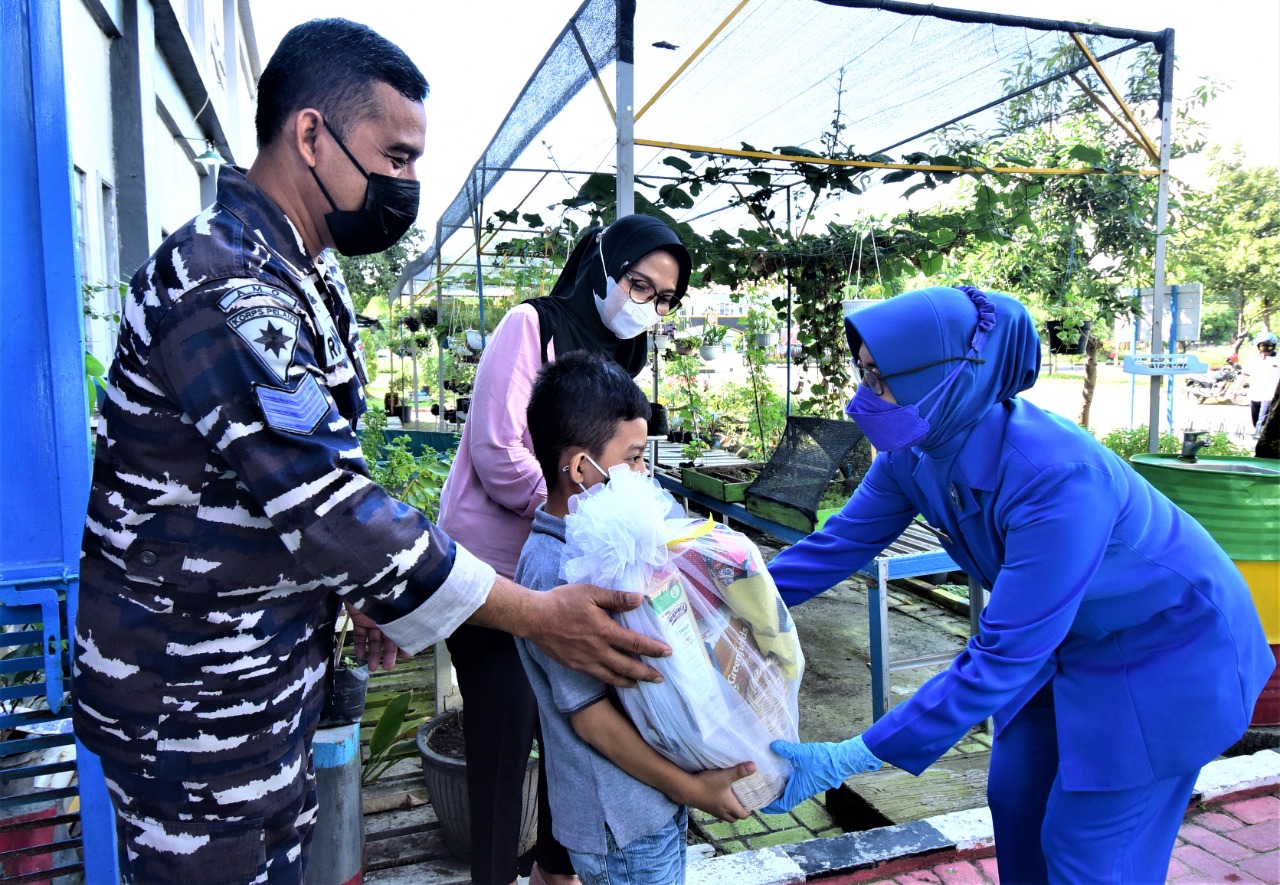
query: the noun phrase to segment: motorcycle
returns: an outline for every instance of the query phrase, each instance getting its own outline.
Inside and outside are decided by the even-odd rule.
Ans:
[[[1187,396],[1198,403],[1229,403],[1237,405],[1245,405],[1249,404],[1248,381],[1242,370],[1235,364],[1229,363],[1224,366],[1213,368],[1208,373],[1184,376],[1184,390]]]

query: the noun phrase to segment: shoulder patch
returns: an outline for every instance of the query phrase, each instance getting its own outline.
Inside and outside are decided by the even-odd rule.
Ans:
[[[271,371],[278,381],[285,382],[294,355],[300,322],[298,315],[278,306],[257,306],[234,312],[227,320],[228,326],[240,336],[264,365]]]
[[[219,301],[220,308],[225,312],[229,312],[240,302],[249,299],[267,299],[281,302],[295,310],[299,309],[300,305],[296,296],[280,288],[259,284],[254,284],[237,287],[224,294]]]
[[[296,391],[280,390],[259,385],[254,388],[264,416],[273,429],[291,433],[307,435],[312,433],[329,411],[329,404],[314,376],[309,374],[304,376]]]

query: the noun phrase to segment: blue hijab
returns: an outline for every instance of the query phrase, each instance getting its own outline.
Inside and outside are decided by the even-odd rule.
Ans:
[[[930,430],[918,448],[937,456],[952,455],[971,429],[991,407],[1033,386],[1040,368],[1041,346],[1031,317],[1024,306],[1011,296],[966,287],[936,287],[905,293],[845,317],[846,336],[854,358],[864,341],[882,374],[889,375],[931,363],[930,367],[889,379],[888,384],[898,404],[920,404],[921,415],[929,413]],[[936,362],[968,356],[983,361],[962,363],[950,387],[942,392],[940,403],[920,401],[957,369],[957,362]]]

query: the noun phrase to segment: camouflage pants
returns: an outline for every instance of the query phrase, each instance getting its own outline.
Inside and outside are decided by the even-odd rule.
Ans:
[[[266,766],[250,767],[238,765],[234,769],[210,775],[216,766],[204,765],[181,780],[156,778],[145,766],[124,766],[103,758],[104,772],[116,815],[117,849],[123,884],[180,883],[187,885],[238,885],[265,883],[295,885],[302,882],[303,867],[316,816],[316,790],[309,741],[298,740],[295,752]]]

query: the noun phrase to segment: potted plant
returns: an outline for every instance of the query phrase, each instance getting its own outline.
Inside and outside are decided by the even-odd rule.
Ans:
[[[846,282],[841,291],[841,299],[842,313],[846,315],[855,312],[882,300],[888,293],[884,284],[880,282],[865,285],[861,285],[859,280],[852,282]]]
[[[407,423],[410,417],[409,413],[410,408],[405,401],[405,394],[409,386],[409,379],[402,373],[394,373],[390,378],[388,388],[383,400],[385,411],[388,416],[396,416],[402,423]]]
[[[359,723],[364,710],[368,687],[369,673],[367,662],[357,660],[343,653],[347,632],[351,624],[351,617],[344,610],[340,616],[342,623],[335,646],[326,702],[320,717],[320,728]]]
[[[1097,315],[1097,306],[1088,301],[1068,294],[1063,296],[1050,298],[1045,305],[1046,321],[1046,341],[1053,355],[1085,354],[1093,322]]]
[[[675,348],[678,356],[691,356],[698,348],[698,343],[699,339],[696,336],[687,335],[683,336],[679,336],[675,338]]]
[[[779,340],[779,322],[775,311],[770,307],[765,307],[761,305],[752,305],[744,318],[744,330],[746,334],[754,337],[755,343],[758,347],[773,347],[777,345]]]
[[[455,856],[465,860],[470,859],[470,820],[463,725],[464,710],[450,710],[432,719],[418,730],[416,740],[430,802],[440,824],[442,838],[446,846]],[[524,854],[532,848],[537,838],[538,747],[536,741],[527,763],[521,807],[521,823],[518,854]]]
[[[699,348],[700,356],[705,360],[713,360],[723,354],[723,345],[727,331],[727,327],[709,323],[704,326],[701,338],[701,344]]]

